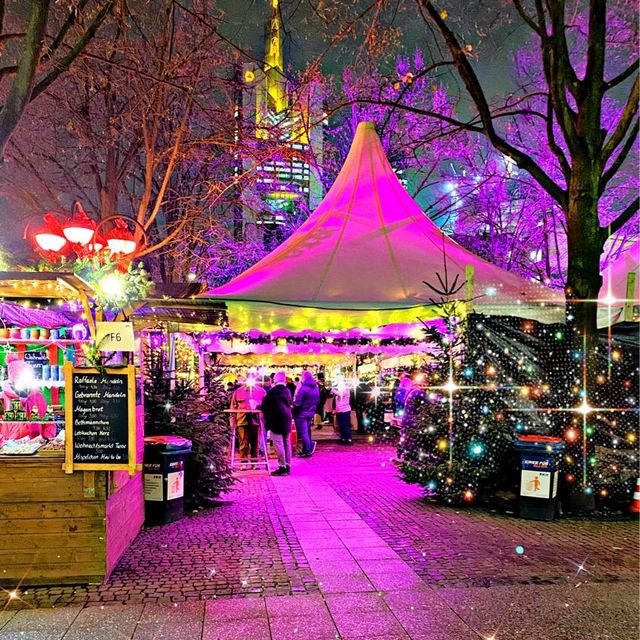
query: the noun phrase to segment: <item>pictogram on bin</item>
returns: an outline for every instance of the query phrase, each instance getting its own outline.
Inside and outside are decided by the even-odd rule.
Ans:
[[[177,436],[156,436],[144,438],[144,461],[143,465],[145,510],[145,524],[165,524],[181,519],[184,514],[184,484],[186,457],[191,451],[192,444],[190,440]]]
[[[516,438],[514,445],[521,455],[520,470],[519,516],[526,519],[543,520],[552,520],[555,514],[558,483],[558,463],[565,446],[564,442],[561,438],[538,435],[521,435]]]

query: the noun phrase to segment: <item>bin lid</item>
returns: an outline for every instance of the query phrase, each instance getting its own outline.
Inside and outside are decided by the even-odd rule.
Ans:
[[[558,437],[530,434],[518,436],[514,443],[516,449],[523,451],[545,452],[558,453],[562,452],[565,447],[565,443],[563,439]]]
[[[190,450],[192,446],[192,441],[180,436],[170,435],[161,435],[157,436],[144,437],[144,443],[145,447],[153,447],[154,449],[168,451]]]

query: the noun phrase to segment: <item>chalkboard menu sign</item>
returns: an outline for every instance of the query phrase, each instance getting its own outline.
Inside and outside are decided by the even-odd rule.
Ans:
[[[65,365],[66,395],[66,446],[65,467],[68,473],[74,470],[98,470],[135,469],[135,392],[133,367],[106,369],[73,368],[69,363]]]

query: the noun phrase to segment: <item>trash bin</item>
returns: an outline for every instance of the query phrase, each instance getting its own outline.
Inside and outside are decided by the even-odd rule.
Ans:
[[[144,438],[144,460],[143,464],[145,511],[145,524],[165,524],[178,520],[184,516],[184,486],[185,458],[191,451],[192,441],[178,436],[156,436]]]
[[[520,474],[519,513],[521,518],[537,520],[552,520],[555,514],[557,490],[558,484],[558,460],[564,449],[565,443],[561,438],[537,435],[523,435],[516,438],[514,443],[516,450],[521,453]]]

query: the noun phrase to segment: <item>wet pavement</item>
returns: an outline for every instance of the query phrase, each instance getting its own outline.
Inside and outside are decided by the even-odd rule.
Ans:
[[[420,488],[402,483],[392,463],[393,448],[362,442],[346,449],[322,441],[314,458],[294,461],[292,476],[269,479],[263,472],[243,472],[240,484],[218,509],[190,515],[179,523],[144,530],[125,555],[108,583],[102,586],[25,589],[0,612],[0,639],[85,640],[91,639],[254,640],[356,640],[444,640],[532,638],[560,640],[576,638],[627,639],[638,638],[638,521],[608,522],[576,521],[533,522],[476,509],[448,509],[422,500]]]

